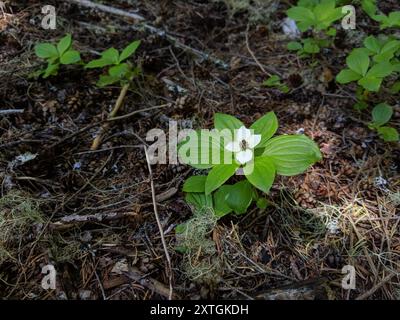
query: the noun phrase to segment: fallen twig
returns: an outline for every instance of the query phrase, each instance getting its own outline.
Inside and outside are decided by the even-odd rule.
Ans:
[[[50,224],[50,229],[57,230],[64,230],[69,229],[81,224],[90,223],[102,223],[116,220],[135,216],[135,214],[131,212],[113,212],[111,213],[102,213],[87,215],[76,215],[66,216],[62,218],[58,221]]]
[[[382,281],[366,292],[360,295],[355,299],[358,300],[364,300],[374,294],[377,290],[383,286],[393,278],[393,277],[397,274],[393,273],[384,278]]]
[[[168,296],[169,300],[172,300],[173,293],[172,282],[172,267],[171,260],[166,243],[162,226],[159,217],[157,207],[156,197],[154,184],[152,171],[150,163],[149,157],[146,146],[144,146],[144,149],[148,168],[151,187],[153,205],[154,209],[154,212],[156,220],[159,230],[162,243],[166,258],[167,262],[168,271],[169,285],[169,294]]]
[[[143,29],[149,33],[158,35],[160,37],[164,38],[176,47],[188,52],[204,60],[213,62],[217,66],[222,68],[226,70],[229,69],[229,65],[223,61],[219,59],[214,57],[209,54],[197,49],[188,46],[182,43],[174,37],[166,33],[166,31],[156,28],[144,22],[145,18],[139,15],[131,13],[127,11],[119,9],[105,5],[95,3],[91,1],[85,0],[67,0],[67,1],[75,3],[79,5],[120,16],[130,18],[134,20],[137,24],[129,27],[137,31],[142,31]]]
[[[24,111],[24,109],[8,109],[4,110],[0,110],[0,115],[5,115],[16,114],[23,113]]]

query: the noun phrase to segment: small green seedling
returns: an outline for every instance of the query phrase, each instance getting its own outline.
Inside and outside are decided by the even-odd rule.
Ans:
[[[365,13],[366,11],[367,15],[373,19],[375,16],[377,11],[377,7],[376,0],[362,0],[361,2],[361,6]]]
[[[380,23],[380,28],[383,29],[395,27],[400,27],[400,11],[396,11],[392,12],[387,15],[381,13],[377,14],[378,11],[377,2],[376,0],[362,0],[361,3],[362,9],[367,13],[370,18]]]
[[[300,57],[307,57],[319,53],[321,48],[328,47],[332,44],[333,40],[337,33],[336,29],[332,26],[334,22],[340,19],[343,15],[341,7],[336,7],[336,0],[300,0],[295,7],[290,8],[287,12],[288,17],[295,20],[300,31],[304,32],[311,29],[313,34],[313,38],[306,38],[299,41],[293,41],[288,44],[287,48],[291,51],[296,51]]]
[[[317,31],[324,31],[330,28],[333,23],[343,17],[343,15],[341,7],[336,7],[336,0],[322,0],[320,1],[299,1],[297,6],[290,8],[287,12],[288,17],[296,21],[297,24],[300,31],[304,32],[311,28]]]
[[[263,85],[270,87],[276,88],[282,92],[284,93],[288,93],[290,90],[288,86],[281,82],[280,76],[274,75],[272,76],[263,82]]]
[[[369,56],[372,56],[373,61],[377,63],[384,62],[392,62],[392,59],[395,58],[396,53],[400,50],[400,41],[396,39],[386,39],[378,38],[374,36],[370,36],[365,38],[363,44],[366,49]],[[397,64],[391,63],[395,66]]]
[[[376,130],[378,134],[384,141],[389,142],[394,142],[399,141],[399,134],[397,130],[393,127],[385,126],[390,120],[393,114],[393,108],[384,102],[380,104],[376,105],[372,111],[372,120],[369,124],[369,129]]]
[[[128,45],[121,53],[115,48],[111,48],[107,50],[102,53],[100,58],[95,60],[90,61],[85,67],[86,69],[101,68],[108,67],[108,74],[100,76],[100,78],[97,83],[98,87],[102,87],[116,83],[124,84],[130,81],[133,77],[137,76],[140,72],[139,68],[134,66],[129,62],[125,61],[132,56],[136,51],[140,45],[140,40],[137,40]]]
[[[322,47],[326,47],[329,46],[329,41],[326,39],[322,39],[306,38],[299,41],[292,41],[288,43],[287,48],[290,51],[296,51],[298,55],[302,58],[319,53]]]
[[[35,76],[42,76],[45,78],[57,75],[60,65],[68,65],[75,64],[82,60],[78,51],[72,49],[72,38],[70,34],[68,34],[60,40],[56,46],[50,43],[40,43],[35,46],[35,53],[38,57],[46,60],[48,64],[46,69],[40,70],[33,75]]]
[[[364,48],[359,48],[353,50],[347,58],[346,61],[348,68],[343,70],[337,75],[336,80],[343,85],[355,81],[366,90],[373,92],[378,92],[385,77],[389,76],[395,69],[393,65],[388,61],[384,61],[375,63],[370,59],[368,51]]]
[[[388,15],[380,14],[373,17],[374,20],[379,22],[380,24],[380,29],[383,29],[396,27],[400,27],[400,11],[394,11],[396,12],[392,12]]]
[[[206,147],[216,154],[220,154],[219,160],[224,159],[224,161],[215,161],[214,157],[207,156],[203,158],[203,153],[198,151],[202,142],[210,140],[196,135],[190,136],[179,145],[178,152],[181,160],[186,159],[185,163],[197,168],[210,168],[208,175],[193,176],[187,179],[182,189],[186,194],[186,201],[198,209],[206,207],[212,208],[218,218],[230,213],[244,214],[254,200],[259,208],[265,208],[268,203],[263,194],[268,193],[274,181],[276,175],[291,176],[302,173],[310,166],[322,158],[321,152],[315,142],[304,135],[284,135],[273,137],[278,127],[278,120],[273,112],[269,112],[254,123],[247,129],[241,121],[231,115],[216,113],[214,119],[215,128],[211,134],[213,143]],[[239,171],[239,177],[245,177],[245,179],[233,184],[224,184]],[[194,150],[193,154],[188,155],[188,150]]]

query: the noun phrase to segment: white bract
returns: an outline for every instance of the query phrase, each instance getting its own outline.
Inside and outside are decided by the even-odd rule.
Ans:
[[[260,143],[261,139],[261,135],[251,133],[253,131],[243,126],[236,130],[236,134],[234,140],[228,143],[225,147],[228,151],[235,153],[235,159],[242,165],[249,162],[253,159],[253,149]]]

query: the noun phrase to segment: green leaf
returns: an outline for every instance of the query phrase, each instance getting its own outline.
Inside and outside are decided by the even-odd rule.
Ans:
[[[358,50],[356,49],[352,51],[352,53],[347,57],[346,61],[349,68],[355,72],[363,76],[365,76],[368,70],[370,63],[370,59],[368,55],[365,51],[366,50]]]
[[[214,194],[214,204],[215,215],[219,218],[220,218],[232,212],[232,209],[228,206],[227,202],[227,198],[229,193],[232,189],[232,185],[222,185]]]
[[[138,48],[140,45],[141,41],[139,40],[133,42],[124,49],[121,54],[119,58],[119,62],[121,62],[128,58],[135,53]]]
[[[376,0],[362,0],[361,5],[362,5],[362,9],[371,17],[375,16],[377,9]]]
[[[396,52],[400,47],[400,41],[398,40],[392,40],[387,42],[386,42],[380,50],[378,54],[373,57],[374,62],[389,62],[394,56]]]
[[[214,118],[214,127],[219,130],[227,129],[231,130],[235,130],[238,129],[244,125],[240,120],[233,116],[226,114],[219,113],[215,113]]]
[[[372,116],[373,124],[378,127],[383,125],[390,121],[391,118],[393,114],[393,108],[386,103],[382,103],[375,106],[372,111]]]
[[[197,176],[193,176],[187,179],[184,184],[183,187],[183,191],[186,192],[204,193],[205,191],[205,184],[207,177],[208,176],[203,175],[199,175]]]
[[[377,130],[379,135],[384,141],[389,142],[395,142],[399,141],[399,135],[398,131],[394,128],[390,127],[379,127]]]
[[[275,178],[275,174],[276,170],[273,162],[270,158],[265,156],[256,157],[253,162],[247,164],[244,168],[244,173],[251,184],[257,188],[265,193],[268,193],[273,183]]]
[[[371,68],[367,73],[366,77],[381,78],[383,78],[390,75],[393,71],[393,67],[391,63],[387,62],[381,62],[371,67]]]
[[[297,25],[300,30],[300,31],[304,32],[305,31],[310,27],[311,27],[315,20],[315,18],[314,14],[310,9],[303,7],[293,7],[286,11],[288,12],[287,13],[288,17],[298,22]]]
[[[280,77],[276,75],[274,75],[272,76],[263,82],[264,85],[269,87],[273,87],[279,85],[280,83]]]
[[[250,126],[250,129],[254,130],[255,135],[256,134],[260,134],[261,136],[261,141],[256,147],[256,148],[260,148],[264,146],[265,146],[266,142],[275,134],[278,128],[278,120],[274,112],[269,112],[260,118]]]
[[[101,58],[93,60],[86,64],[85,68],[102,68],[109,65],[118,64],[119,58],[119,52],[115,48],[111,48],[101,53]]]
[[[61,39],[57,45],[57,49],[60,57],[61,56],[65,53],[65,52],[69,50],[72,44],[72,38],[70,34],[67,34],[66,36]]]
[[[264,198],[259,198],[256,203],[256,204],[258,208],[263,210],[267,208],[268,206],[268,201]]]
[[[198,210],[201,210],[205,208],[213,208],[213,200],[211,195],[206,195],[203,193],[187,193],[185,196],[185,201],[193,206]]]
[[[398,94],[400,91],[400,81],[397,81],[397,83],[396,81],[390,89],[390,93],[394,94]]]
[[[124,63],[117,65],[110,68],[109,71],[108,70],[110,76],[117,78],[122,78],[126,75],[129,70],[129,65],[125,63]]]
[[[335,0],[324,0],[315,7],[313,11],[314,15],[317,20],[317,25],[316,23],[317,30],[323,30],[327,28],[335,21],[339,19],[344,15],[342,12],[342,8],[335,8],[336,5]]]
[[[303,48],[301,43],[300,42],[292,41],[287,44],[287,49],[291,51],[297,51],[302,49]]]
[[[377,38],[371,35],[371,36],[368,37],[364,39],[364,46],[368,49],[373,53],[376,54],[380,52],[381,48],[381,47],[380,43]]]
[[[272,161],[278,174],[286,176],[290,176],[302,173],[310,166],[322,159],[321,153],[316,143],[304,135],[284,135],[273,138],[267,142],[263,155],[269,157]]]
[[[104,87],[115,83],[121,80],[118,78],[113,77],[108,75],[102,75],[96,84],[96,85],[100,87]]]
[[[304,51],[311,54],[318,53],[320,52],[320,48],[318,44],[312,39],[305,39],[304,41],[303,39],[304,47]]]
[[[35,46],[35,54],[40,58],[46,59],[49,58],[58,58],[59,56],[57,48],[53,45],[49,43],[40,43]]]
[[[251,185],[247,180],[243,180],[231,186],[231,188],[226,199],[227,205],[237,214],[244,214],[247,210],[253,200],[253,189]]]
[[[85,65],[85,68],[88,69],[98,68],[102,68],[106,66],[112,65],[113,63],[108,60],[101,58],[100,59],[96,59],[91,61]]]
[[[333,37],[335,37],[337,33],[337,30],[334,28],[329,28],[326,32],[327,35]]]
[[[218,188],[227,181],[230,177],[234,175],[239,166],[239,165],[235,163],[233,164],[224,164],[216,165],[216,166],[212,168],[207,177],[205,187],[205,192],[207,195],[209,194]]]
[[[65,65],[72,64],[79,62],[81,59],[79,51],[71,50],[66,52],[61,56],[60,61],[60,63]]]
[[[110,64],[119,64],[119,54],[118,50],[114,48],[111,48],[103,52],[101,56],[102,58],[103,59],[110,62]]]
[[[369,105],[364,101],[359,101],[352,107],[356,110],[361,111],[367,109]]]
[[[382,78],[370,77],[363,77],[362,79],[358,80],[358,84],[360,85],[367,90],[373,92],[378,92],[382,83],[383,79]]]
[[[50,76],[54,76],[58,74],[59,64],[49,64],[45,70],[44,69],[44,73],[43,78],[48,78]]]
[[[338,83],[345,84],[355,81],[359,80],[362,76],[354,71],[349,69],[344,69],[336,76],[336,80]]]

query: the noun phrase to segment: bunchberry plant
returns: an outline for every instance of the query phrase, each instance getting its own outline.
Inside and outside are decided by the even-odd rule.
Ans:
[[[272,76],[263,82],[263,86],[264,84],[265,86],[275,88],[284,93],[288,93],[290,90],[288,86],[286,84],[282,83],[280,77],[276,75],[274,75]]]
[[[390,120],[393,114],[393,108],[386,103],[382,103],[375,106],[372,111],[372,120],[369,124],[369,129],[376,130],[378,134],[384,141],[388,142],[392,142],[399,141],[399,134],[397,130],[393,127],[385,126]]]
[[[81,61],[80,53],[77,51],[72,49],[72,38],[70,34],[68,34],[64,37],[55,45],[51,43],[40,43],[35,46],[35,53],[38,57],[46,60],[48,65],[46,69],[40,70],[35,72],[34,76],[46,78],[50,76],[54,76],[58,74],[58,71],[61,65],[66,65],[75,64]]]
[[[278,120],[273,112],[269,112],[251,125],[249,129],[238,119],[230,115],[217,113],[214,118],[215,129],[206,136],[199,131],[189,136],[179,146],[179,156],[181,161],[196,168],[209,168],[210,170],[207,175],[192,176],[184,183],[183,190],[186,194],[186,201],[198,209],[206,207],[212,207],[217,217],[221,217],[229,213],[244,214],[252,202],[256,201],[257,207],[266,208],[267,202],[263,194],[268,193],[277,175],[291,176],[302,173],[310,166],[322,158],[320,151],[316,143],[304,135],[284,135],[273,137],[278,127]],[[245,177],[245,179],[233,184],[225,184],[235,173],[239,173],[239,177]],[[206,148],[202,148],[202,144],[206,144]]]
[[[86,64],[85,68],[89,69],[98,68],[103,68],[108,67],[107,75],[101,75],[97,83],[98,87],[102,87],[116,83],[124,84],[130,81],[133,77],[137,76],[140,72],[139,68],[126,61],[129,58],[135,53],[138,48],[140,44],[139,40],[133,42],[120,52],[116,48],[111,48],[107,50],[102,53],[100,59],[93,60]]]

